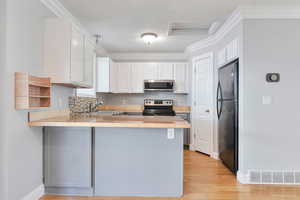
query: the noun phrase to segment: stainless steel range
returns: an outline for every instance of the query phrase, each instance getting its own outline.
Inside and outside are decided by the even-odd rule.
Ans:
[[[160,115],[161,116],[174,116],[176,115],[174,110],[173,109],[173,100],[169,100],[151,99],[145,99],[144,102],[144,108],[143,115],[148,116]]]

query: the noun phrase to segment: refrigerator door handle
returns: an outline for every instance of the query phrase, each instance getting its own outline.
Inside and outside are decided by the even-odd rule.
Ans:
[[[220,90],[221,86],[219,81],[218,83],[217,90],[217,100],[216,98],[217,106],[216,104],[217,108],[217,114],[219,120],[220,117],[220,109],[219,105],[220,101]]]
[[[219,115],[219,119],[221,117],[223,108],[223,96],[222,91],[223,93],[221,83],[220,85],[220,97],[221,101],[220,99],[221,105]]]

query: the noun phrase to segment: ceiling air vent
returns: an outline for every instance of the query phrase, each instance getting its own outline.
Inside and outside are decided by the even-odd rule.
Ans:
[[[168,36],[183,35],[207,35],[209,30],[210,26],[205,25],[197,23],[188,23],[176,22],[174,23],[170,23],[168,27],[168,31],[167,34]]]

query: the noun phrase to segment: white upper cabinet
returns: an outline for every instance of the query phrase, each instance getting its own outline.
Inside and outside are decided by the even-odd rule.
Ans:
[[[160,63],[138,62],[119,62],[117,63],[108,58],[98,58],[97,73],[97,92],[102,92],[106,93],[110,92],[115,93],[144,93],[144,80],[175,80],[175,87],[174,92],[183,94],[188,93],[188,67],[187,63],[182,62],[176,63]]]
[[[144,63],[134,63],[132,64],[131,75],[131,93],[144,93],[144,76],[145,72]]]
[[[142,63],[144,70],[144,79],[147,80],[154,80],[158,79],[158,64],[156,63]]]
[[[117,93],[131,93],[131,68],[132,64],[130,63],[118,63],[118,86]]]
[[[118,91],[118,63],[114,62],[115,61],[110,60],[110,75],[109,73],[110,81],[109,79],[110,87],[110,92],[115,93],[119,92]]]
[[[186,63],[175,63],[174,66],[174,72],[175,88],[174,92],[177,93],[188,93],[188,84],[189,86],[188,77],[188,64]]]
[[[106,57],[100,57],[98,58],[97,59],[97,65],[96,69],[97,83],[96,91],[106,93],[111,92],[110,83],[110,72],[112,65],[111,67],[112,62],[110,58]]]
[[[230,62],[239,57],[238,50],[238,39],[234,39],[234,40],[230,42],[230,43],[226,45],[226,47],[221,50],[217,53],[217,64],[218,66],[222,66]]]
[[[158,66],[158,75],[157,79],[160,80],[172,80],[174,79],[173,72],[173,63],[159,63]]]
[[[91,44],[86,38],[85,43],[85,49],[84,66],[84,82],[86,85],[93,86],[95,89],[95,82],[94,78],[95,72],[94,74],[95,68],[95,63],[96,55],[93,44]]]
[[[70,55],[71,61],[71,73],[70,77],[72,82],[79,83],[83,83],[84,81],[84,35],[80,33],[80,31],[73,27],[72,26],[72,30],[71,49],[71,57]]]
[[[217,65],[220,66],[224,65],[226,62],[226,48],[225,48],[221,50],[217,53]]]
[[[87,71],[86,71],[84,76],[86,77],[93,76],[92,78],[88,78],[87,80],[93,80],[93,82],[91,83],[85,83],[94,86],[91,88],[77,88],[77,96],[94,97],[96,97],[96,92],[97,87],[96,82],[96,55],[94,52],[93,61],[92,63],[88,63],[92,65],[91,68],[93,69],[87,68],[86,69]],[[88,71],[90,70],[92,70],[93,71]]]
[[[236,39],[234,40],[228,44],[226,48],[226,52],[227,62],[229,62],[237,58],[238,58],[238,39]]]
[[[98,57],[97,60],[96,77],[97,81],[97,88],[96,86],[97,92],[106,93],[118,93],[118,79],[119,77],[118,72],[119,74],[118,68],[118,64],[108,57]]]
[[[45,20],[44,33],[44,66],[46,75],[51,77],[53,83],[72,87],[93,88],[93,83],[92,68],[94,56],[92,52],[94,51],[94,46],[85,42],[87,38],[80,29],[75,26],[71,23],[59,18],[49,18]],[[87,67],[89,69],[84,69]]]

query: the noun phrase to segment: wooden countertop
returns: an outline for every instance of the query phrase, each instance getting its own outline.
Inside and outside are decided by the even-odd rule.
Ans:
[[[109,110],[115,111],[126,112],[142,113],[144,108],[142,105],[101,105],[96,109],[104,111]],[[190,106],[174,106],[173,108],[175,112],[179,114],[184,113],[190,113]]]
[[[29,120],[28,125],[32,127],[52,126],[59,127],[120,127],[143,128],[190,128],[190,124],[184,120],[179,117],[161,116],[143,116],[113,115],[108,115],[96,113],[91,113],[89,114],[77,114],[73,115],[71,114],[61,115],[54,117],[33,120]]]

